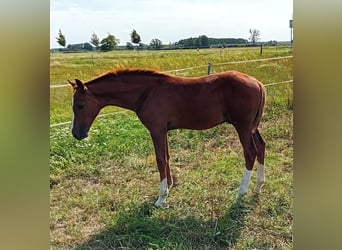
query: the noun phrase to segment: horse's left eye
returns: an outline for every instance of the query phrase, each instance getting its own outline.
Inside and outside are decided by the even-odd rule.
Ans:
[[[84,108],[84,105],[77,105],[77,107],[80,111],[81,110]]]

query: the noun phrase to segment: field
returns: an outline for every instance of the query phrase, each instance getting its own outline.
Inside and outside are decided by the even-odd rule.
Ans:
[[[153,206],[159,191],[159,178],[152,143],[148,132],[133,113],[116,107],[107,107],[100,112],[108,115],[96,118],[87,140],[78,141],[71,136],[70,129],[71,107],[71,87],[50,88],[50,225],[51,249],[293,249],[293,243],[293,104],[292,82],[267,86],[267,99],[264,115],[259,129],[266,142],[266,182],[262,194],[257,195],[252,192],[255,186],[255,172],[252,178],[248,194],[238,203],[235,198],[245,168],[242,149],[235,130],[228,123],[205,131],[177,130],[169,132],[170,163],[175,182],[165,206],[158,209]],[[259,49],[242,48],[164,51],[124,51],[80,53],[69,54],[53,53],[50,58],[50,85],[61,85],[76,78],[86,81],[108,70],[119,68],[145,68],[166,71],[192,67],[196,68],[171,73],[184,76],[198,76],[207,74],[207,63],[212,63],[211,73],[229,70],[237,70],[254,76],[265,84],[291,80],[293,60],[291,49],[287,47],[266,48],[260,56]],[[225,64],[229,62],[254,60],[285,56],[281,59]]]

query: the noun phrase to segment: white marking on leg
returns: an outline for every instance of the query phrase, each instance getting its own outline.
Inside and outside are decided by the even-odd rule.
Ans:
[[[250,180],[252,172],[251,170],[245,169],[241,183],[239,189],[237,197],[238,197],[238,198],[247,193]]]
[[[260,193],[261,191],[261,189],[265,181],[265,169],[264,165],[263,165],[258,162],[257,163],[257,181],[256,185],[255,192]]]
[[[164,178],[160,183],[160,191],[158,200],[155,202],[155,206],[159,206],[158,207],[162,206],[166,199],[168,195],[169,191],[167,182],[167,178]]]

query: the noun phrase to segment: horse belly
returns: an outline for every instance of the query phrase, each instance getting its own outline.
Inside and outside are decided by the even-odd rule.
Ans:
[[[217,112],[207,112],[190,110],[189,112],[181,112],[177,116],[170,119],[168,124],[168,128],[171,129],[183,128],[184,129],[203,130],[211,128],[220,124],[224,122],[225,120],[223,113]]]

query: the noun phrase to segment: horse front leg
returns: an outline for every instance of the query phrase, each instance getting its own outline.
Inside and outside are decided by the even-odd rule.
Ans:
[[[167,183],[169,188],[171,188],[173,184],[173,179],[171,173],[169,161],[170,157],[169,154],[168,137],[166,134],[165,138],[165,142],[166,142],[165,146],[166,154],[166,169]]]
[[[167,197],[169,192],[169,185],[171,186],[172,185],[172,181],[170,171],[168,164],[169,157],[168,153],[167,136],[167,131],[163,132],[151,132],[151,135],[153,142],[155,150],[157,164],[160,176],[160,188],[158,200],[155,202],[155,206],[160,207],[161,207],[166,200]]]

